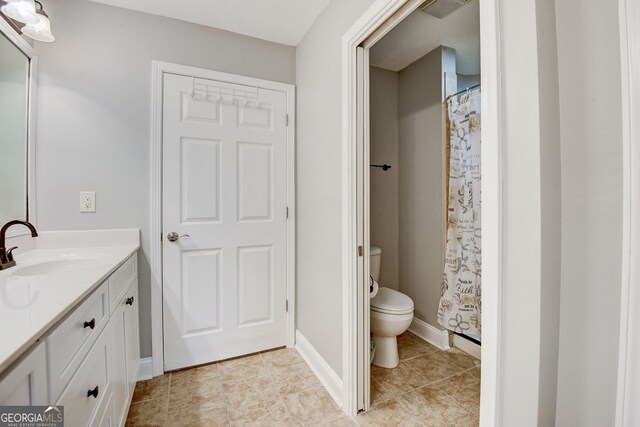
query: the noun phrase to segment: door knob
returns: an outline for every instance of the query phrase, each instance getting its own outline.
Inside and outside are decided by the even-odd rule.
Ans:
[[[175,232],[171,232],[167,234],[167,238],[170,242],[174,242],[178,240],[179,238],[190,237],[188,234],[178,235],[179,234]]]

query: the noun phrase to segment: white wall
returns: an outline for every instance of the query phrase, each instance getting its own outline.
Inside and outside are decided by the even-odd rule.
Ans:
[[[150,95],[151,60],[160,60],[289,83],[295,82],[295,49],[290,47],[180,21],[107,6],[83,0],[49,1],[46,6],[57,40],[52,44],[35,43],[40,55],[37,122],[37,179],[38,227],[43,230],[91,229],[138,227],[142,229],[142,252],[139,258],[140,292],[141,356],[151,356],[150,282],[148,261],[150,216]],[[82,189],[96,191],[97,212],[93,214],[79,214],[79,193]]]
[[[341,73],[341,37],[374,0],[332,0],[316,21],[296,50],[297,116],[297,272],[297,328],[315,348],[340,377],[342,377],[342,230],[341,177],[342,153],[341,116],[342,112]]]
[[[622,141],[619,22],[617,1],[564,0],[556,2],[562,133],[562,278],[558,399],[556,424],[590,427],[614,425],[617,370],[620,305],[622,229]]]
[[[399,224],[398,220],[399,210],[399,192],[398,179],[400,167],[398,156],[398,73],[375,67],[370,67],[370,158],[371,164],[389,164],[393,167],[385,171],[379,168],[370,168],[370,222],[371,242],[372,246],[378,246],[383,250],[381,270],[379,282],[384,286],[395,289],[399,289]]]
[[[414,316],[442,330],[437,321],[438,305],[442,290],[445,238],[445,175],[444,166],[445,150],[443,101],[445,97],[444,90],[444,72],[455,74],[455,51],[440,46],[399,72],[399,159],[400,165],[399,190],[400,290],[414,301]]]

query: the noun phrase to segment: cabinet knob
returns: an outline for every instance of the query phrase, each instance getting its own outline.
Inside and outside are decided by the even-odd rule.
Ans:
[[[94,386],[96,387],[92,390],[88,390],[87,393],[87,397],[91,397],[92,396],[95,398],[97,398],[99,393],[99,388],[98,386]]]
[[[89,321],[85,321],[83,327],[85,328],[89,327],[90,329],[94,329],[95,327],[95,318],[93,318]]]
[[[133,305],[134,299],[134,297],[132,296],[126,299],[126,304],[129,305]]]

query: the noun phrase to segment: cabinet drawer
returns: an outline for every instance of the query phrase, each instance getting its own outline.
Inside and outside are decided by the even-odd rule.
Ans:
[[[113,399],[113,391],[109,389],[109,393],[104,395],[97,409],[92,421],[90,423],[90,427],[116,427],[114,416]]]
[[[128,287],[137,274],[137,269],[136,254],[134,254],[109,277],[109,289],[111,313],[113,313],[117,307],[119,302],[123,297]]]
[[[63,321],[46,339],[48,351],[50,376],[50,394],[52,399],[56,399],[74,374],[78,367],[108,321],[108,307],[107,284],[106,281]]]
[[[89,425],[93,415],[101,405],[103,397],[108,397],[111,392],[109,383],[107,347],[108,335],[106,332],[101,334],[96,342],[57,401],[57,405],[65,405],[65,425],[81,427]]]

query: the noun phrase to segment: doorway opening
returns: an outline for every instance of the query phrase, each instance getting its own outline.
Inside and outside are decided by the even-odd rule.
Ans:
[[[398,366],[410,381],[430,375],[425,353],[448,349],[453,341],[461,340],[464,351],[482,357],[482,399],[474,414],[482,407],[482,422],[493,423],[497,412],[498,379],[500,213],[498,108],[499,102],[497,4],[493,1],[471,0],[467,2],[391,0],[385,5],[374,5],[343,38],[345,121],[345,231],[345,318],[344,403],[346,412],[354,413],[386,399],[383,380],[371,379],[372,371],[387,378]],[[463,373],[479,386],[480,374],[472,357],[460,352],[447,352],[433,357],[442,359],[444,368],[460,368],[462,372],[441,372],[446,378]],[[477,228],[464,238],[476,248],[454,248],[455,235],[475,222]],[[447,271],[447,265],[458,263],[475,250],[477,256],[466,264],[471,276],[460,277],[459,270]],[[397,386],[400,394],[433,382],[433,375],[423,384]],[[443,285],[443,277],[470,285],[461,292],[458,286]],[[412,361],[403,360],[403,341],[413,347]],[[462,208],[470,211],[467,225],[455,221]],[[403,331],[382,330],[393,320],[403,324]],[[446,4],[458,3],[457,10],[447,10]],[[489,285],[480,293],[480,264],[482,282]],[[400,335],[400,355],[396,343],[395,331]],[[482,207],[469,193],[482,197]],[[459,191],[462,200],[449,195]],[[480,156],[482,160],[482,176],[480,180]],[[470,155],[457,156],[463,150]],[[481,351],[475,341],[482,341]],[[483,309],[480,315],[480,295]]]

